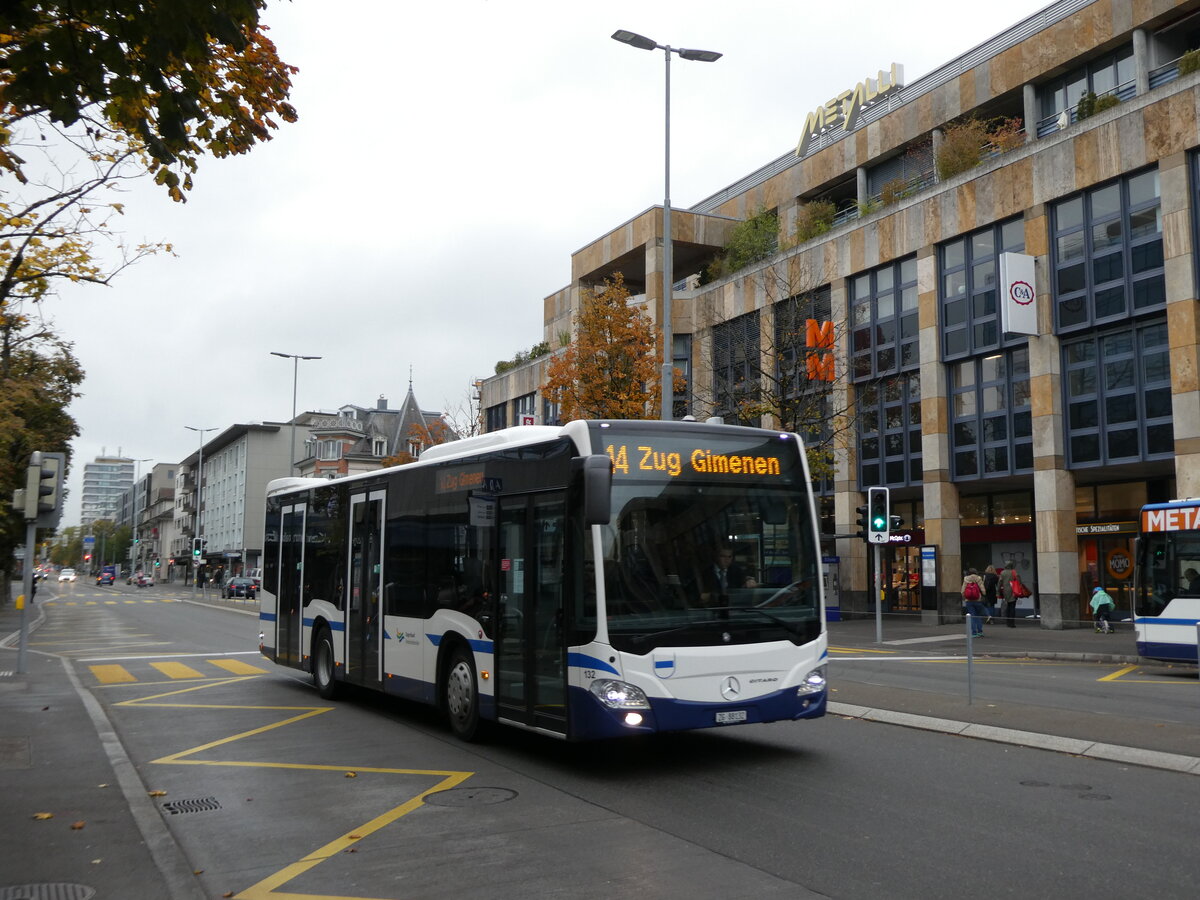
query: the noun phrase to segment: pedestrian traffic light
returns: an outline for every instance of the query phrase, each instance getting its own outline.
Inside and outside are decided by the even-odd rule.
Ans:
[[[885,487],[870,487],[868,491],[868,539],[870,543],[885,543],[889,540],[890,530],[889,489]]]
[[[857,536],[866,542],[868,539],[868,507],[865,505],[856,507],[857,517],[856,523],[858,528]]]
[[[37,525],[41,527],[56,527],[61,516],[62,489],[65,466],[65,454],[39,451],[34,451],[31,455],[27,473],[25,489],[25,519],[37,519]]]

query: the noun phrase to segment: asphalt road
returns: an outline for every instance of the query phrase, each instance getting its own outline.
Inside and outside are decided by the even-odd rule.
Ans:
[[[47,622],[34,636],[39,651],[69,655],[81,688],[96,697],[208,896],[266,897],[280,893],[343,898],[673,897],[1026,897],[1192,896],[1200,871],[1195,845],[1195,777],[836,716],[815,720],[573,747],[512,730],[494,730],[481,745],[456,743],[431,709],[360,694],[331,705],[320,700],[299,674],[276,668],[255,655],[257,620],[236,611],[161,600],[123,586],[90,605],[83,589],[47,608]],[[1108,696],[1134,686],[1099,681],[1096,667],[1036,667],[988,668],[980,701],[1004,705],[1004,691],[1035,693],[1039,702]],[[957,686],[951,676],[893,661],[884,666],[834,660],[832,673],[863,691],[873,679],[938,696]],[[1147,704],[1169,704],[1170,696],[1151,694]]]

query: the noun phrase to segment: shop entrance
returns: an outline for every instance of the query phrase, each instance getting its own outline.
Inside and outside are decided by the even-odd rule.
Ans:
[[[891,612],[919,613],[921,609],[921,570],[920,547],[914,544],[888,545],[882,552],[883,580],[887,605]]]
[[[1094,586],[1101,585],[1112,596],[1115,604],[1114,620],[1119,621],[1132,615],[1133,601],[1133,580],[1134,538],[1131,533],[1116,533],[1099,536],[1079,537],[1080,593],[1078,616],[1081,621],[1091,621],[1090,599]]]

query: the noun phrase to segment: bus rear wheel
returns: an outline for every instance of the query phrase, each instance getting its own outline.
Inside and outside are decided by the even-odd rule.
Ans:
[[[335,661],[334,652],[330,630],[326,627],[321,627],[314,642],[312,667],[314,684],[321,698],[331,700],[336,697],[338,686],[334,673],[335,669]]]
[[[475,668],[472,656],[468,650],[460,646],[452,650],[444,682],[444,705],[452,732],[461,740],[472,741],[476,738],[479,728],[478,692]]]

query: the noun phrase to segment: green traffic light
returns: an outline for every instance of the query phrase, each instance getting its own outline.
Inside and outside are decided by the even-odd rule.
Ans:
[[[877,530],[882,530],[885,524],[883,519],[880,517],[876,517],[873,521],[873,528]]]

